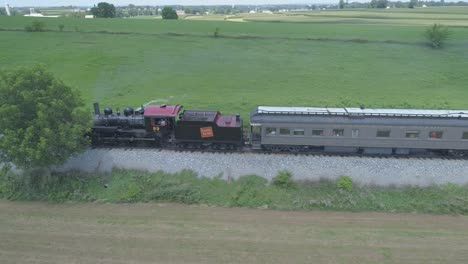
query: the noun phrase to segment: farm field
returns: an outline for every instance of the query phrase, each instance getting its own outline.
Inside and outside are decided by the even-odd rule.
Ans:
[[[466,243],[468,236],[468,222],[466,217],[404,214],[311,212],[294,212],[231,208],[218,208],[169,204],[58,204],[14,202],[0,201],[0,263],[198,263],[413,263],[466,263],[467,258]]]
[[[308,11],[304,12],[300,11],[283,13],[267,14],[243,14],[235,17],[243,21],[260,22],[287,22],[310,23],[328,23],[351,24],[364,24],[373,25],[384,24],[407,25],[429,25],[435,23],[439,23],[451,26],[468,26],[468,7],[434,7],[432,8],[419,8],[412,10],[403,8],[391,9],[359,9],[337,10],[324,10]]]
[[[29,33],[22,31],[34,18],[16,17],[0,17],[0,64],[2,68],[43,63],[63,81],[81,91],[90,109],[93,101],[122,108],[126,105],[136,106],[154,99],[164,99],[171,103],[183,104],[187,108],[217,109],[227,113],[239,112],[248,120],[248,114],[256,105],[341,106],[440,108],[468,108],[467,102],[468,27],[451,27],[452,35],[446,47],[441,50],[433,50],[424,43],[423,33],[427,25],[438,21],[438,17],[453,21],[467,21],[468,8],[427,9],[427,13],[421,13],[423,9],[381,12],[364,10],[342,12],[336,11],[298,14],[312,20],[305,23],[290,23],[207,21],[182,20],[176,21],[165,21],[157,19],[43,19],[49,32]],[[364,15],[390,17],[389,19],[378,18],[379,23],[360,21],[348,23],[348,19],[359,19]],[[326,23],[314,23],[315,16],[333,20]],[[219,27],[220,38],[213,38],[213,32]],[[58,30],[59,24],[64,24],[64,33]],[[409,23],[422,19],[427,22]]]

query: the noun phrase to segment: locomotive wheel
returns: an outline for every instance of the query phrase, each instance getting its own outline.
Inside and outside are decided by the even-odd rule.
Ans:
[[[281,152],[282,150],[282,148],[278,146],[272,146],[271,149],[271,151],[276,152]]]
[[[297,146],[290,146],[286,149],[290,152],[293,153],[299,153],[301,149],[301,147]]]
[[[450,151],[451,155],[457,157],[468,157],[468,152],[466,151],[452,150],[454,151]]]

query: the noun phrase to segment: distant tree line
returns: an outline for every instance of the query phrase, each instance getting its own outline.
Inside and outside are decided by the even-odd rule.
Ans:
[[[136,6],[132,4],[129,5],[124,7],[117,7],[116,10],[116,17],[127,17],[148,16],[156,16],[161,14],[158,10],[160,8],[153,6]]]
[[[385,8],[387,7],[389,3],[388,0],[371,0],[370,4],[369,2],[369,7],[372,8]]]
[[[284,10],[313,10],[325,8],[327,9],[362,8],[384,8],[388,7],[397,8],[412,8],[424,5],[429,7],[434,6],[468,6],[468,2],[463,1],[453,2],[445,2],[444,0],[436,1],[422,1],[414,0],[404,1],[372,0],[366,3],[354,2],[348,2],[348,0],[337,0],[336,4],[295,4],[273,5],[223,5],[201,6],[188,6],[176,5],[170,6],[175,10],[184,10],[186,14],[191,15],[217,14],[232,15],[254,11],[259,12],[266,10],[273,12],[278,12]],[[114,5],[103,2],[93,7],[89,13],[99,17],[121,17],[152,16],[161,15],[163,7],[143,5],[145,6],[137,6],[132,4],[125,6],[115,7]],[[13,8],[10,10],[13,16],[21,16],[29,13],[29,8],[25,7]],[[80,18],[87,14],[84,12],[74,12],[63,16]],[[0,6],[0,16],[6,15],[5,9]],[[72,6],[66,8],[72,9]]]

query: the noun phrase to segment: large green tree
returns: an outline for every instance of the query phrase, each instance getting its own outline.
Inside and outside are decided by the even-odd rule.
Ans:
[[[83,108],[83,102],[79,94],[61,81],[56,78],[41,65],[30,67],[22,67],[7,71],[0,71],[0,162],[11,162],[20,168],[27,169],[46,168],[52,165],[61,164],[73,154],[83,150],[87,142],[84,136],[89,127],[90,117]]]
[[[175,10],[171,7],[164,7],[161,13],[162,13],[162,18],[165,19],[178,19],[178,16]]]
[[[95,16],[97,18],[111,18],[115,17],[116,13],[116,10],[114,5],[106,2],[99,2],[98,5],[91,8],[91,14]]]

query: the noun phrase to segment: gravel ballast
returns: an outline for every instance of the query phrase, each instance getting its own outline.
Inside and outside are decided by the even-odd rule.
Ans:
[[[328,179],[333,180],[340,176],[346,175],[351,177],[355,183],[363,185],[378,185],[382,186],[395,185],[399,186],[406,185],[428,186],[434,184],[443,184],[447,183],[468,184],[468,160],[421,159],[411,158],[407,159],[358,157],[320,156],[292,155],[285,154],[229,153],[218,153],[182,152],[166,150],[150,150],[94,149],[72,158],[59,168],[58,171],[77,170],[88,172],[108,172],[115,168],[144,170],[152,172],[161,170],[167,172],[176,172],[186,169],[192,170],[201,176],[210,177],[237,178],[241,176],[255,174],[271,180],[280,170],[287,170],[293,173],[295,180],[311,180]]]

